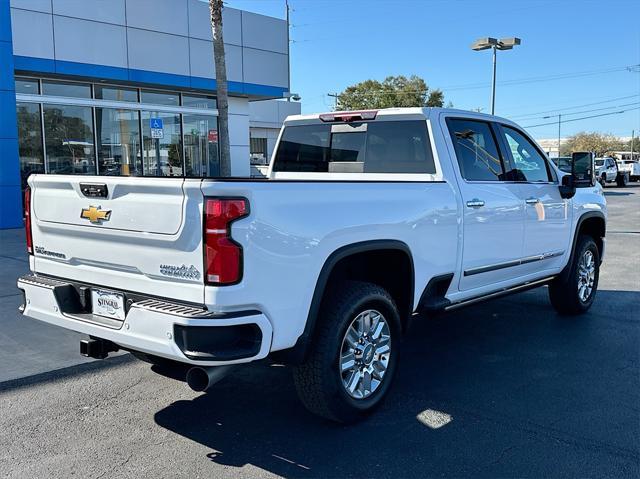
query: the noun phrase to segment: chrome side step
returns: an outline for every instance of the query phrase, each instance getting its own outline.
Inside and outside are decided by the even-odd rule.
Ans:
[[[445,312],[462,307],[514,293],[538,287],[548,283],[554,279],[554,275],[549,277],[508,288],[503,289],[489,294],[464,300],[452,304],[444,308]]]

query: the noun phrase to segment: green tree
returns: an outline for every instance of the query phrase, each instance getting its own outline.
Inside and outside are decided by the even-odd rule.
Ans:
[[[561,156],[569,156],[572,152],[579,151],[593,151],[598,157],[605,156],[613,151],[620,150],[622,145],[619,139],[613,135],[594,132],[580,132],[572,136],[568,137],[566,141],[561,145]]]
[[[444,103],[444,93],[440,90],[431,90],[423,79],[415,75],[408,77],[402,76],[389,76],[382,82],[375,80],[367,80],[348,87],[338,96],[337,109],[342,110],[379,109],[394,107],[441,107]]]

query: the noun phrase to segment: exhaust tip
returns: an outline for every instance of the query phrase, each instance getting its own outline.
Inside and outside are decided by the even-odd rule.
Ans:
[[[193,390],[197,392],[201,392],[206,390],[209,386],[209,376],[204,368],[198,367],[193,367],[188,370],[186,377],[186,381],[189,387]]]

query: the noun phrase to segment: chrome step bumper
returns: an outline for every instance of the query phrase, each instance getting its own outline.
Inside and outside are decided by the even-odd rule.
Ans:
[[[249,362],[266,357],[269,353],[273,332],[272,324],[262,312],[253,310],[233,312],[212,312],[205,309],[168,300],[152,298],[127,300],[126,315],[124,321],[91,314],[91,307],[75,283],[45,276],[29,274],[18,279],[17,285],[24,293],[24,304],[19,308],[23,315],[51,324],[113,342],[123,348],[142,352],[190,364],[208,366]],[[242,354],[206,354],[194,348],[196,344],[202,347],[200,339],[208,335],[235,338],[230,332],[233,328],[244,331],[251,330],[253,335]]]

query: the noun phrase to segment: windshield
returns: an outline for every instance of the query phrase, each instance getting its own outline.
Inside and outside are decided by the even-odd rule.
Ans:
[[[595,165],[599,167],[604,165],[604,160],[602,159],[596,159],[595,161]]]

